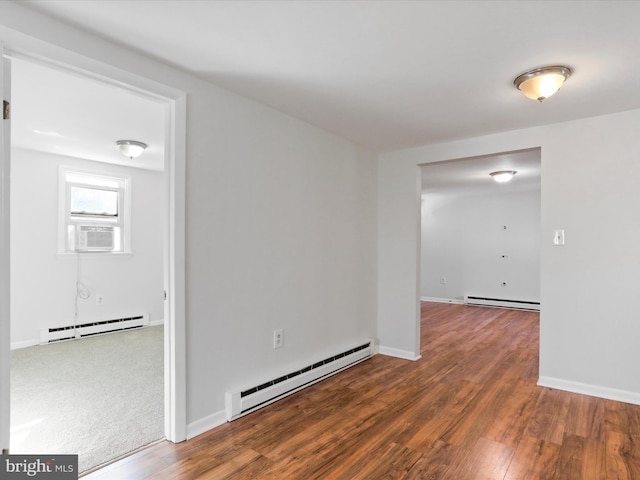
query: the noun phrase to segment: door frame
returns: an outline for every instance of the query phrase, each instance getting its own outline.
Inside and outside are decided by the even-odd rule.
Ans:
[[[186,164],[186,93],[155,81],[55,46],[46,42],[25,37],[0,27],[0,40],[4,47],[4,55],[11,57],[20,57],[72,71],[94,79],[158,99],[166,105],[168,115],[165,130],[165,166],[164,281],[166,296],[164,311],[165,336],[164,341],[165,435],[168,440],[176,443],[186,439],[186,347],[185,228]],[[2,335],[2,342],[0,364],[7,366],[10,358],[10,335]],[[9,239],[9,204],[3,202],[0,213],[3,230],[1,234]],[[10,273],[8,268],[0,272],[0,287],[10,284]],[[0,329],[4,332],[10,329],[9,314],[0,316]],[[9,418],[10,405],[3,401],[0,407],[0,418]],[[9,426],[0,421],[0,439],[8,438]],[[4,396],[4,386],[9,384],[8,373],[2,370],[2,391]]]
[[[0,134],[0,330],[2,342],[0,346],[0,446],[3,455],[9,452],[10,436],[10,378],[10,268],[10,166],[10,121],[4,119],[4,105],[3,108],[3,117]],[[10,61],[3,56],[4,45],[0,41],[0,91],[3,102],[11,100],[10,89]]]

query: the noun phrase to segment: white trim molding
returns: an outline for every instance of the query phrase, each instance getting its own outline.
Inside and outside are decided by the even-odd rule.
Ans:
[[[422,301],[438,303],[459,304],[464,304],[464,301],[461,299],[448,298],[426,297],[422,297],[421,295],[420,300]]]
[[[538,386],[551,388],[586,395],[612,400],[636,405],[640,405],[640,393],[622,390],[596,385],[587,384],[573,381],[544,376],[540,376],[538,380]]]
[[[422,358],[420,354],[416,355],[412,352],[407,351],[389,347],[387,347],[380,345],[378,348],[378,353],[382,355],[390,356],[407,360],[416,361]]]
[[[221,410],[189,424],[187,426],[186,438],[189,440],[193,438],[217,427],[227,422],[225,414],[225,410]]]
[[[22,341],[12,342],[11,341],[10,348],[12,351],[15,350],[29,347],[39,345],[40,341],[39,337],[36,339],[31,339]]]

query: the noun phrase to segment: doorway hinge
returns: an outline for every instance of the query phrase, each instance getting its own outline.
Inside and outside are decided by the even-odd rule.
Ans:
[[[3,100],[3,120],[7,120],[10,119],[10,102],[6,101],[8,100]]]

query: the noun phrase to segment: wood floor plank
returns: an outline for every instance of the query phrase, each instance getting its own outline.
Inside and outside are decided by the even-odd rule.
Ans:
[[[539,313],[423,302],[421,325],[421,359],[415,362],[379,355],[255,412],[176,446],[166,441],[85,476],[83,480],[198,480],[213,479],[256,480],[351,480],[355,479],[460,480],[640,480],[640,406],[604,400],[537,386],[539,333]]]
[[[560,446],[554,443],[528,436],[524,436],[521,440],[518,445],[512,461],[506,474],[503,480],[549,480],[555,478],[556,467]]]
[[[566,431],[586,438],[596,439],[602,441],[604,440],[605,424],[605,400],[599,398],[583,395],[576,395],[571,397],[567,418]]]
[[[440,441],[436,441],[433,446],[423,451],[421,456],[406,476],[404,480],[419,480],[430,479],[445,480],[455,474],[458,465],[469,455],[469,451],[463,448]]]
[[[321,478],[328,480],[367,480],[375,478],[380,478],[382,472],[384,472],[384,478],[393,479],[403,479],[423,454],[394,443],[383,445],[374,445],[359,451],[363,454],[346,462],[341,462],[348,467],[343,469],[336,468],[321,472]]]
[[[476,444],[490,425],[500,420],[496,406],[502,406],[509,398],[513,393],[515,385],[510,383],[492,382],[485,385],[485,386],[474,399],[458,416],[457,421],[453,423],[447,431],[441,437],[445,442],[469,448]]]
[[[607,479],[626,480],[640,479],[640,438],[634,437],[622,432],[613,431],[607,433],[606,450]]]
[[[496,415],[483,434],[483,437],[515,447],[519,444],[537,403],[541,390],[528,379],[518,378],[515,383],[511,394],[502,405],[496,406]]]
[[[456,421],[460,415],[474,400],[481,389],[481,385],[475,384],[468,382],[461,382],[454,385],[453,391],[455,394],[451,399],[448,405],[442,406],[434,411],[432,416],[422,426],[406,443],[408,447],[417,450],[422,450],[431,448],[437,440],[441,439]],[[452,392],[448,392],[450,396]]]
[[[640,479],[640,409],[621,403],[608,400],[605,403],[605,429],[606,451],[607,478],[619,480],[627,480]]]
[[[254,452],[247,453],[247,448],[236,444],[222,443],[220,444],[210,444],[196,451],[154,474],[152,478],[159,480],[167,480],[171,479],[178,480],[195,479],[206,473],[219,467],[223,468],[239,456],[247,461]]]
[[[606,449],[604,443],[596,439],[586,438],[572,434],[566,434],[560,449],[555,478],[559,480],[561,479],[600,480],[607,479],[606,458]]]
[[[219,480],[236,477],[247,478],[255,478],[260,476],[260,472],[264,470],[269,463],[269,461],[256,452],[249,449],[244,449],[236,456],[226,462],[206,471],[194,478],[197,480]]]
[[[458,480],[490,480],[503,479],[511,462],[514,452],[513,448],[503,444],[480,438],[470,452],[468,456],[464,457],[449,474],[450,478]]]
[[[562,444],[564,439],[564,435],[570,403],[573,394],[568,394],[562,391],[544,388],[540,395],[534,412],[529,422],[525,433],[530,436],[558,444]]]
[[[586,438],[583,449],[582,468],[582,472],[581,470],[583,480],[599,480],[607,478],[606,455],[606,449],[604,441],[594,438]]]
[[[585,439],[576,435],[566,435],[559,447],[558,458],[556,462],[556,470],[553,478],[556,480],[584,480],[582,477],[582,461]]]
[[[636,439],[640,440],[640,410],[638,407],[623,403],[609,400],[605,400],[605,425],[607,430],[622,433]],[[640,441],[636,443],[640,448]]]

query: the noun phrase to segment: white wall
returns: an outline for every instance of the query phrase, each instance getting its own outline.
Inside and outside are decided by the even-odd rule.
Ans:
[[[640,260],[640,190],[636,187],[640,174],[640,139],[637,134],[637,126],[640,122],[640,109],[627,112],[400,151],[380,156],[379,165],[379,201],[381,207],[379,218],[379,330],[381,344],[391,348],[409,349],[416,344],[416,330],[409,327],[418,324],[418,311],[415,300],[419,295],[418,283],[412,271],[419,262],[418,192],[414,185],[419,174],[417,165],[456,158],[541,147],[542,178],[541,197],[541,327],[540,367],[541,383],[567,389],[640,403],[640,372],[637,355],[640,333],[636,301]],[[554,229],[566,229],[566,247],[552,246]]]
[[[0,31],[9,49],[14,41],[29,44],[16,30],[65,49],[60,55],[73,52],[98,63],[103,62],[187,93],[186,278],[187,422],[191,425],[213,424],[224,408],[224,391],[274,376],[376,336],[376,226],[377,164],[375,155],[333,135],[156,62],[30,12],[19,5],[0,3],[0,21],[11,28]],[[272,329],[284,328],[284,348],[272,350]]]
[[[338,138],[293,119],[209,87],[190,103],[190,151],[187,179],[188,188],[187,239],[188,358],[190,379],[189,410],[194,419],[221,408],[224,391],[249,386],[298,368],[376,336],[375,286],[376,218],[376,157]],[[284,349],[272,349],[273,329],[284,328]]]
[[[470,195],[456,194],[425,194],[422,201],[421,232],[421,297],[461,303],[466,295],[539,302],[540,220],[540,189],[535,191],[486,193]],[[446,283],[440,283],[443,276]]]
[[[80,258],[81,278],[93,295],[88,299],[78,301],[78,323],[117,318],[132,314],[147,313],[152,322],[163,321],[163,254],[162,239],[164,182],[162,173],[138,169],[122,167],[21,149],[12,149],[11,234],[11,342],[14,347],[32,345],[38,342],[41,328],[71,325],[74,318],[78,254],[58,254],[58,174],[60,165],[79,170],[131,178],[132,226],[131,230],[132,254],[82,254]],[[96,305],[96,295],[101,295],[104,301],[102,305]]]

